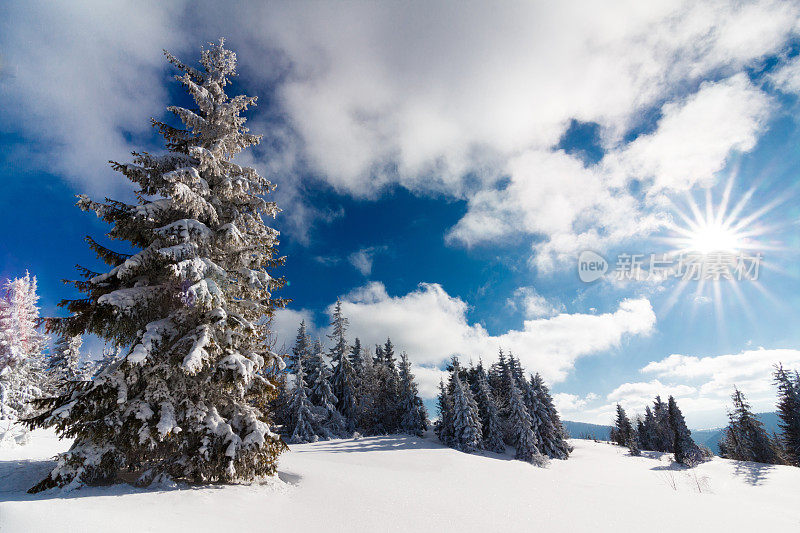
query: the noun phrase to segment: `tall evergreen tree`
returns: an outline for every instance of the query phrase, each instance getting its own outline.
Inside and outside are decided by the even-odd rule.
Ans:
[[[378,415],[378,399],[382,393],[379,382],[375,363],[372,356],[368,348],[364,350],[358,387],[358,396],[357,413],[358,425],[366,434],[375,434],[378,430],[380,423],[380,419]]]
[[[477,373],[477,391],[476,400],[481,418],[481,424],[483,432],[483,438],[482,447],[487,450],[497,453],[505,453],[505,445],[503,441],[501,422],[498,411],[488,380],[487,375],[480,364]]]
[[[131,347],[122,358],[89,383],[75,384],[57,398],[40,403],[46,412],[29,420],[30,427],[55,427],[61,436],[76,439],[70,450],[60,455],[55,470],[32,491],[68,484],[113,482],[121,472],[144,472],[138,482],[145,484],[160,476],[207,482],[243,480],[276,473],[277,456],[285,445],[270,430],[268,413],[259,409],[275,396],[274,388],[259,372],[277,356],[265,348],[267,322],[260,320],[284,302],[272,298],[271,291],[284,285],[281,279],[272,278],[266,270],[282,262],[276,255],[277,232],[264,224],[262,217],[276,215],[277,207],[261,198],[274,188],[252,168],[233,163],[233,156],[261,140],[246,129],[241,113],[256,102],[248,96],[227,97],[224,90],[235,73],[236,56],[220,42],[202,52],[200,71],[167,54],[167,59],[183,73],[178,78],[194,99],[195,109],[168,107],[184,124],[184,129],[153,121],[166,140],[169,155],[133,154],[133,163],[112,163],[113,167],[137,185],[137,203],[95,202],[81,195],[77,205],[113,225],[109,237],[127,241],[139,251],[130,256],[109,250],[90,239],[89,244],[112,269],[103,274],[81,269],[87,279],[74,284],[87,298],[64,302],[72,316],[48,321],[49,330],[65,335],[93,333],[115,345]]]
[[[704,458],[700,449],[691,437],[691,433],[685,423],[684,418],[674,398],[671,395],[668,400],[668,417],[669,423],[673,436],[673,453],[676,462],[688,466],[694,466],[702,462]]]
[[[641,449],[656,451],[656,446],[655,425],[656,423],[655,418],[649,406],[645,406],[645,415],[638,433],[639,434]]]
[[[311,392],[309,398],[314,405],[321,405],[321,400],[315,389],[315,385],[319,380],[319,374],[321,370],[326,367],[323,351],[323,347],[321,342],[318,338],[314,342],[311,348],[311,354],[303,365],[307,380],[311,387]]]
[[[455,375],[454,382],[453,405],[453,423],[455,447],[466,452],[471,452],[480,447],[482,430],[477,406],[471,393],[469,387],[464,385],[458,375]]]
[[[720,444],[720,449],[724,451],[724,456],[728,458],[743,461],[751,461],[772,464],[780,463],[780,458],[762,424],[751,411],[743,393],[735,387],[732,396],[733,410],[728,412],[729,424],[725,431],[723,439]]]
[[[298,365],[295,377],[294,387],[289,402],[289,416],[292,432],[290,438],[292,442],[297,443],[313,442],[317,440],[317,436],[314,431],[312,423],[314,419],[312,412],[312,405],[308,398],[308,391],[305,380],[303,365]]]
[[[349,357],[352,365],[358,377],[363,367],[363,350],[362,345],[360,339],[356,337],[350,351]]]
[[[382,354],[384,361],[385,365],[391,370],[396,370],[396,362],[394,352],[394,346],[391,341],[391,339],[387,337],[386,342],[383,347]]]
[[[292,349],[293,356],[288,367],[291,372],[297,372],[297,366],[304,364],[311,357],[311,341],[308,335],[305,320],[301,320],[301,321],[296,338],[295,343]]]
[[[617,444],[621,446],[628,446],[633,436],[633,428],[627,415],[621,405],[617,403],[616,408],[617,417],[616,415],[614,430],[614,437],[612,440]]]
[[[534,395],[536,396],[540,422],[538,441],[540,445],[540,451],[549,457],[555,459],[567,459],[572,449],[566,441],[566,431],[562,424],[549,391],[540,374],[537,373],[530,378],[530,386]]]
[[[411,370],[410,362],[406,353],[402,352],[400,358],[399,372],[400,380],[400,430],[406,433],[421,436],[428,426],[427,413],[423,403],[418,393],[418,388]]]
[[[452,395],[448,393],[443,381],[440,379],[439,393],[437,401],[438,419],[435,427],[435,431],[440,441],[447,446],[452,446],[455,442],[455,432],[453,424],[454,416],[454,408]]]
[[[80,335],[72,336],[67,336],[61,335],[54,345],[53,350],[48,362],[49,370],[61,381],[73,381],[84,378],[80,360],[81,356],[80,352],[82,344],[82,339]]]
[[[781,440],[783,451],[789,463],[800,467],[800,379],[793,379],[792,374],[784,370],[782,365],[776,365],[774,375],[774,380],[778,390],[778,397],[777,412],[780,420],[779,426],[782,431]]]
[[[509,412],[509,422],[513,436],[516,449],[515,458],[521,460],[535,464],[544,464],[544,459],[536,445],[536,438],[533,431],[531,419],[524,401],[522,393],[517,386],[511,369],[507,369],[507,374],[508,386],[510,393]]]
[[[331,382],[333,393],[337,399],[336,407],[344,417],[347,424],[351,428],[355,426],[356,410],[356,392],[355,373],[348,355],[348,346],[345,337],[349,320],[343,316],[341,300],[337,300],[331,322],[332,332],[328,336],[333,344],[329,352],[333,367]]]

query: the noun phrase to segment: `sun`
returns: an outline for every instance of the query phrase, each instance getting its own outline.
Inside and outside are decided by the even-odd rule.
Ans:
[[[742,250],[744,243],[744,239],[734,230],[728,225],[714,221],[703,221],[695,227],[690,229],[685,239],[687,251],[700,253],[706,255],[717,252],[738,253]]]
[[[672,221],[667,228],[670,236],[664,239],[670,246],[675,254],[695,254],[708,255],[720,253],[733,254],[747,253],[756,250],[761,250],[765,247],[758,237],[763,236],[767,229],[759,220],[772,206],[747,214],[743,214],[744,208],[752,196],[752,191],[744,195],[734,206],[730,206],[732,180],[730,179],[719,202],[715,204],[712,198],[710,188],[706,190],[705,206],[701,208],[691,195],[687,200],[688,212],[673,205],[677,220]]]

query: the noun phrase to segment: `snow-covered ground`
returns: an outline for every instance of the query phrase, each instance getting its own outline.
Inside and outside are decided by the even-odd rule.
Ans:
[[[341,440],[294,446],[280,458],[280,480],[251,485],[168,488],[142,490],[125,485],[83,489],[67,493],[55,490],[33,496],[24,491],[44,476],[52,464],[52,455],[69,447],[50,432],[34,432],[28,445],[0,448],[0,529],[3,533],[41,531],[548,531],[706,531],[800,531],[800,469],[729,461],[717,458],[692,470],[676,469],[664,454],[651,454],[638,458],[626,456],[624,450],[604,443],[574,440],[575,452],[569,461],[554,461],[544,470],[495,454],[469,455],[440,446],[431,439],[395,436]]]

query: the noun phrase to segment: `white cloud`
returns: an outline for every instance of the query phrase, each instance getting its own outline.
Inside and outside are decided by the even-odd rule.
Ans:
[[[3,77],[4,121],[23,129],[43,152],[37,162],[99,191],[124,182],[104,163],[142,145],[130,140],[150,131],[146,118],[164,112],[168,69],[159,50],[173,48],[192,59],[201,43],[225,34],[239,54],[243,86],[256,95],[275,88],[270,117],[260,108],[250,114],[254,131],[267,132],[270,140],[254,160],[258,168],[279,182],[277,196],[295,230],[293,236],[307,239],[308,219],[334,217],[306,203],[307,170],[340,191],[357,197],[375,197],[385,184],[396,183],[413,191],[469,199],[469,213],[449,232],[451,241],[473,245],[520,231],[541,238],[534,250],[538,267],[551,270],[580,248],[597,247],[648,233],[661,224],[657,210],[626,192],[625,180],[644,177],[645,192],[686,188],[707,180],[722,167],[731,151],[751,149],[760,132],[769,101],[741,75],[744,68],[782,50],[796,33],[800,5],[768,0],[743,3],[736,0],[700,3],[668,0],[660,2],[572,2],[546,6],[536,3],[470,5],[356,2],[307,5],[277,2],[257,5],[247,2],[193,3],[191,13],[181,4],[57,4],[29,2],[10,8],[0,32],[6,70],[15,74]],[[602,164],[588,169],[566,153],[552,151],[572,119],[599,123],[603,146],[611,152]],[[643,112],[663,107],[658,130],[626,146],[622,136],[639,123]],[[512,179],[506,190],[496,191],[497,179],[506,174]]]
[[[162,116],[166,104],[165,75],[166,64],[161,51],[177,45],[183,33],[176,16],[182,8],[182,2],[172,2],[161,5],[138,2],[111,3],[99,1],[76,3],[33,2],[9,4],[0,23],[0,47],[3,51],[3,61],[11,74],[0,81],[0,92],[5,102],[1,111],[4,130],[12,127],[30,137],[24,157],[26,167],[37,166],[53,173],[58,173],[97,194],[119,189],[125,181],[108,167],[108,159],[127,160],[131,150],[144,148],[130,142],[129,135],[148,137],[152,129],[148,118]]]
[[[369,247],[360,249],[350,255],[348,259],[353,266],[364,276],[368,276],[371,275],[374,258],[376,254],[386,250],[386,246],[381,246],[379,247]]]
[[[797,56],[770,76],[771,81],[781,90],[788,93],[800,94],[800,56]]]
[[[597,394],[593,393],[589,393],[582,397],[576,394],[562,393],[555,393],[553,397],[554,402],[562,418],[572,420],[574,419],[569,416],[582,410],[589,404],[595,401],[599,398]]]
[[[381,283],[373,282],[342,298],[344,314],[349,318],[351,335],[358,335],[366,345],[384,342],[387,336],[401,349],[407,352],[411,361],[421,366],[437,367],[445,363],[453,353],[476,362],[479,357],[492,361],[500,347],[514,353],[530,371],[540,371],[548,381],[556,382],[564,379],[578,358],[615,348],[628,336],[645,335],[652,331],[656,319],[648,300],[623,300],[616,311],[598,315],[578,314],[560,314],[554,317],[525,320],[522,330],[511,330],[500,335],[491,335],[479,324],[469,324],[466,315],[468,307],[465,301],[449,295],[439,284],[421,284],[418,289],[403,296],[391,297]]]
[[[467,213],[449,233],[448,239],[470,245],[492,241],[509,234],[524,233],[541,237],[534,246],[536,265],[546,272],[575,258],[581,250],[599,249],[650,233],[662,226],[667,219],[663,194],[687,190],[698,184],[709,184],[725,164],[731,152],[751,150],[769,115],[769,98],[741,74],[720,82],[703,84],[698,92],[681,101],[665,104],[663,114],[654,132],[611,150],[598,165],[586,167],[577,159],[561,151],[530,150],[508,162],[509,184],[505,189],[485,189],[470,199]],[[639,180],[648,197],[647,203],[639,201],[627,187],[632,179]]]
[[[632,415],[636,413],[643,414],[645,405],[652,405],[653,398],[659,394],[664,401],[670,395],[675,397],[690,427],[712,427],[724,425],[726,409],[730,407],[730,396],[735,385],[744,393],[755,412],[774,411],[776,400],[776,390],[772,380],[773,364],[782,363],[788,369],[800,367],[800,350],[790,349],[759,349],[747,350],[735,354],[701,357],[673,354],[659,361],[651,362],[641,369],[641,373],[656,375],[656,379],[649,381],[623,383],[606,396],[607,403],[574,411],[578,419],[607,424],[613,419],[614,404],[619,403]]]
[[[524,313],[526,318],[536,318],[554,315],[565,307],[562,305],[557,305],[549,301],[532,287],[520,287],[514,291],[511,298],[507,299],[507,305],[514,309],[520,308]]]

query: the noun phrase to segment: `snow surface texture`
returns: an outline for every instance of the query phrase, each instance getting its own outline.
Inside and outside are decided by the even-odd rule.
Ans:
[[[551,461],[547,469],[512,460],[512,449],[505,456],[493,454],[471,455],[441,446],[430,437],[391,436],[327,441],[294,446],[280,457],[279,479],[247,485],[136,488],[126,485],[90,488],[67,492],[55,488],[33,496],[25,492],[53,467],[52,455],[67,449],[69,441],[59,441],[51,431],[33,431],[28,445],[0,449],[0,531],[5,533],[39,531],[328,531],[534,531],[561,532],[602,531],[675,531],[733,532],[738,531],[797,531],[800,526],[800,468],[734,462],[716,458],[693,469],[676,468],[667,454],[644,452],[642,457],[629,457],[626,450],[609,444],[572,439],[575,450],[568,461]]]

